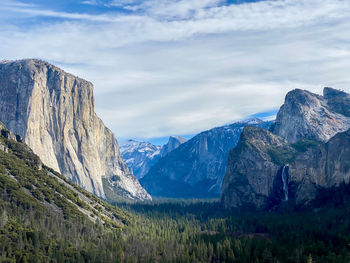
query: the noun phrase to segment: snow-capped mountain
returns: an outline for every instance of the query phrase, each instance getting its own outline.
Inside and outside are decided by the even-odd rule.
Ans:
[[[225,172],[229,151],[236,146],[243,128],[248,125],[264,128],[269,128],[272,122],[265,122],[259,119],[250,119],[248,120],[214,128],[200,133],[168,154],[157,161],[140,181],[143,186],[147,189],[152,196],[161,197],[199,198],[208,197],[219,197],[222,182]]]
[[[121,154],[125,162],[128,167],[137,178],[142,178],[149,170],[159,159],[178,147],[178,146],[186,141],[186,139],[181,137],[176,137],[170,136],[168,143],[162,146],[154,145],[149,142],[141,142],[134,140],[128,140],[125,144],[120,147]]]

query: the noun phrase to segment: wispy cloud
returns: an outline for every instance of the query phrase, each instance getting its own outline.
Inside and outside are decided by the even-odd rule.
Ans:
[[[96,1],[98,0],[85,0],[87,1],[82,1],[82,4],[91,5],[96,5],[100,4]]]
[[[231,5],[219,0],[186,1],[182,0],[110,1],[88,3],[112,7],[103,13],[72,13],[67,10],[56,10],[33,5],[21,6],[21,2],[6,0],[0,7],[0,13],[6,14],[6,18],[0,18],[0,57],[7,59],[15,59],[25,57],[37,57],[51,61],[74,73],[95,83],[96,104],[97,112],[118,137],[132,137],[136,138],[159,137],[171,134],[192,134],[208,128],[246,117],[257,112],[275,110],[282,103],[285,92],[293,88],[306,88],[320,93],[322,86],[334,86],[350,91],[350,76],[348,72],[350,65],[350,2],[339,0],[279,0]],[[18,19],[35,23],[29,27],[19,26],[14,22]],[[113,6],[128,12],[117,11]]]
[[[144,14],[161,19],[184,19],[192,17],[200,13],[204,10],[217,7],[225,1],[221,0],[194,0],[190,1],[184,0],[165,0],[161,1],[157,0],[150,0],[140,1],[126,0],[122,1],[118,0],[114,0],[108,5],[114,6],[118,6],[123,8],[127,10],[136,11],[142,14]]]

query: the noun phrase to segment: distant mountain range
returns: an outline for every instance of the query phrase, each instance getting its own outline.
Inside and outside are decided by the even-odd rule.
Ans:
[[[128,167],[138,179],[141,179],[158,160],[166,155],[170,152],[177,148],[182,143],[186,142],[186,138],[170,136],[167,144],[162,146],[154,145],[149,142],[140,142],[133,140],[128,140],[126,144],[121,145],[120,150],[123,158],[125,162]]]
[[[152,196],[159,197],[198,198],[218,197],[220,195],[221,185],[225,171],[229,151],[236,146],[240,135],[244,126],[251,125],[264,128],[269,128],[273,122],[265,122],[259,119],[252,119],[242,122],[238,122],[233,124],[215,128],[202,132],[161,158],[151,167],[149,171],[140,181],[145,188]]]

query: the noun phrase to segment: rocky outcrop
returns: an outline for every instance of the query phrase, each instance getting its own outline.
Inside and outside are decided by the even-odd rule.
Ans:
[[[253,119],[245,122],[241,122],[216,128],[200,133],[171,152],[159,160],[141,180],[141,183],[152,196],[173,197],[189,197],[193,198],[210,197],[216,197],[220,195],[222,180],[224,176],[229,152],[237,143],[243,128],[249,124],[266,128],[270,127],[271,123],[262,121],[257,119]]]
[[[91,83],[67,73],[51,64],[38,60],[22,60],[12,62],[6,61],[0,63],[0,120],[12,131],[21,136],[26,144],[40,157],[44,164],[58,171],[89,191],[101,197],[106,197],[103,185],[102,178],[111,183],[112,188],[121,189],[126,196],[135,199],[150,199],[149,195],[141,186],[135,177],[130,174],[120,155],[117,142],[113,134],[95,114],[94,109],[93,87]],[[111,178],[119,178],[112,182]]]
[[[236,148],[232,149],[230,152],[225,176],[223,180],[222,187],[221,201],[226,208],[235,207],[248,207],[263,208],[267,205],[268,199],[272,191],[276,176],[281,166],[273,161],[273,157],[270,153],[271,146],[288,151],[293,150],[288,146],[288,142],[282,138],[273,134],[265,129],[249,126],[244,128]]]
[[[0,123],[0,133],[3,138],[16,141],[18,142],[22,142],[22,138],[18,135],[15,134],[6,128],[6,127],[1,121]]]
[[[126,164],[135,176],[139,179],[143,178],[148,172],[153,165],[155,165],[160,158],[163,157],[175,149],[180,145],[185,142],[186,142],[186,138],[170,136],[167,144],[162,146],[154,145],[148,142],[139,142],[134,140],[130,140],[126,143],[120,147],[121,154]]]
[[[178,136],[170,136],[168,141],[167,144],[163,145],[161,149],[160,156],[160,157],[164,157],[165,156],[177,148],[182,144],[186,142],[187,141],[185,138]]]
[[[222,188],[221,201],[226,208],[249,207],[263,209],[277,206],[286,201],[290,201],[298,205],[305,205],[315,198],[318,190],[324,188],[328,188],[350,182],[350,130],[336,135],[325,143],[307,140],[302,140],[294,144],[290,144],[282,138],[262,129],[251,127],[246,127],[243,132],[237,147],[230,152],[228,164]]]
[[[349,94],[330,88],[324,88],[324,96],[317,95],[305,90],[296,89],[290,92],[286,95],[285,101],[278,113],[273,131],[273,133],[291,142],[296,142],[302,138],[306,138],[325,142],[338,133],[346,131],[350,128],[350,109],[349,111],[350,99]]]
[[[243,132],[236,148],[232,149],[230,153],[225,176],[222,187],[221,201],[226,208],[249,207],[260,209],[276,207],[287,201],[300,205],[308,205],[316,196],[320,189],[325,189],[345,183],[350,183],[350,130],[342,131],[348,126],[349,94],[329,88],[324,88],[324,96],[316,95],[306,91],[295,90],[287,94],[285,102],[278,115],[275,127],[271,129],[274,133],[254,127],[246,127]]]
[[[345,116],[350,117],[350,94],[346,93],[346,92],[327,87],[325,87],[323,92],[323,96],[326,100],[329,107],[332,111],[336,112]]]

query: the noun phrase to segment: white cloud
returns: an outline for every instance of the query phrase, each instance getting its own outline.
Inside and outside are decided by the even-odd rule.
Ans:
[[[225,6],[222,1],[211,0],[193,1],[173,0],[123,1],[120,6],[129,9],[133,7],[136,11],[129,14],[111,12],[99,15],[72,13],[42,9],[35,6],[22,7],[16,2],[6,0],[7,5],[0,5],[0,13],[6,13],[6,21],[0,18],[1,27],[0,38],[0,57],[7,59],[34,57],[45,59],[60,65],[66,70],[92,81],[95,85],[96,109],[102,118],[118,137],[136,137],[141,138],[194,133],[238,119],[243,118],[260,111],[268,111],[279,107],[286,92],[294,88],[306,88],[320,93],[322,86],[333,86],[350,91],[350,44],[350,2],[338,0],[281,0]],[[59,20],[40,22],[31,27],[21,27],[10,21],[27,18],[48,16]]]
[[[95,0],[88,0],[80,2],[83,4],[90,5],[98,5],[98,2]]]
[[[125,9],[133,11],[138,11],[143,14],[147,14],[147,15],[161,19],[183,19],[187,18],[192,17],[197,14],[206,9],[216,7],[224,2],[223,0],[193,0],[189,1],[185,0],[165,0],[161,1],[157,0],[133,1],[127,0],[122,1],[118,0],[115,0],[110,3],[111,6],[119,6]]]

